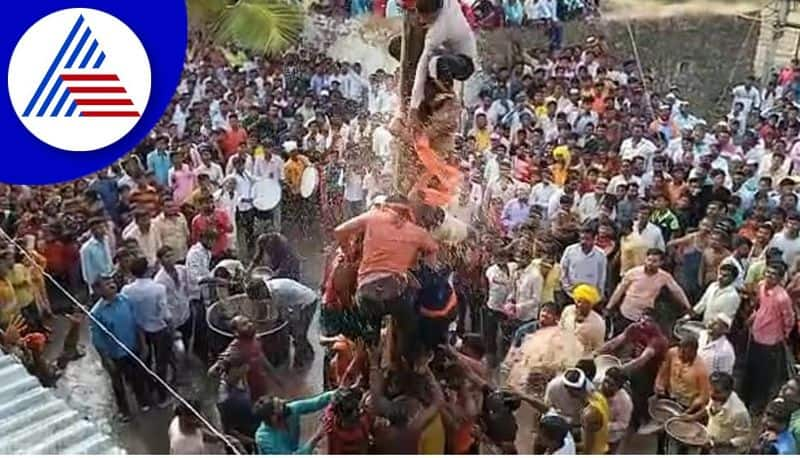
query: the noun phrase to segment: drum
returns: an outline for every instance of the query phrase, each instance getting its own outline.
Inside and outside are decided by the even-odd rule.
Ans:
[[[275,208],[281,200],[282,191],[279,183],[275,180],[265,178],[255,182],[252,189],[253,201],[253,206],[260,211],[269,211]]]
[[[313,165],[305,168],[301,178],[300,189],[300,193],[301,197],[305,198],[309,198],[315,191],[318,185],[319,177],[317,169]]]

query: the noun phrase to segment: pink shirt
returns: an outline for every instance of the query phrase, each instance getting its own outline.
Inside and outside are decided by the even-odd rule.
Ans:
[[[645,274],[644,266],[640,266],[630,269],[623,277],[621,287],[625,289],[625,296],[619,310],[627,320],[638,321],[645,310],[654,307],[656,299],[662,288],[666,286],[675,297],[680,297],[688,303],[685,293],[670,274],[660,268],[654,275]]]
[[[194,172],[188,164],[182,164],[180,169],[171,168],[169,174],[169,182],[173,192],[173,198],[176,204],[180,204],[184,203],[192,193],[195,185],[195,176]]]
[[[751,330],[755,342],[764,345],[773,345],[783,342],[789,335],[795,323],[794,311],[790,297],[783,287],[777,286],[767,289],[763,280],[759,286],[758,297],[758,304]]]

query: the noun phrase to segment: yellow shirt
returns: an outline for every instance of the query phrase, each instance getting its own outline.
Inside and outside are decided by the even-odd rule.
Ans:
[[[309,161],[304,155],[298,155],[295,159],[290,159],[285,163],[284,168],[285,180],[290,189],[294,192],[298,194],[303,173]]]
[[[568,168],[558,163],[556,163],[551,166],[553,177],[553,183],[557,186],[563,188],[568,176]]]
[[[620,275],[623,276],[629,270],[635,267],[643,265],[645,260],[648,247],[643,238],[638,234],[632,233],[621,238],[620,253]]]
[[[609,404],[606,398],[601,393],[595,392],[589,396],[588,404],[598,411],[602,417],[602,425],[599,431],[594,434],[594,441],[590,444],[586,444],[586,450],[583,451],[587,454],[600,455],[607,453],[609,449],[609,432],[610,410]]]
[[[21,263],[16,263],[7,276],[7,280],[12,284],[19,309],[21,308],[34,303],[33,287],[30,270],[29,268]]]
[[[0,277],[0,326],[5,327],[10,321],[12,317],[19,313],[19,308],[14,289],[11,282],[8,279]]]
[[[475,138],[476,146],[476,150],[479,152],[483,152],[489,149],[491,144],[490,140],[491,136],[491,130],[488,128],[484,129],[475,129],[473,134]]]
[[[446,438],[444,425],[440,414],[437,414],[425,429],[420,436],[418,449],[420,454],[431,455],[443,455],[445,452]]]
[[[560,280],[560,265],[556,262],[543,278],[543,282],[540,303],[543,304],[550,302],[555,302],[555,292],[558,291],[561,285]],[[542,266],[541,268],[542,259],[535,259],[529,264],[528,269],[534,268],[542,272]]]

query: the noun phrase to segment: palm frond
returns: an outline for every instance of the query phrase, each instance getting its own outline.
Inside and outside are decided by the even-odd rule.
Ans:
[[[300,4],[283,0],[240,0],[235,4],[225,8],[220,15],[214,30],[214,35],[217,41],[223,44],[233,42],[244,48],[269,55],[278,53],[285,50],[298,42],[303,29],[305,17],[304,10]]]
[[[216,23],[220,15],[224,10],[227,4],[226,0],[186,0],[188,15],[190,24],[194,26],[204,26]]]

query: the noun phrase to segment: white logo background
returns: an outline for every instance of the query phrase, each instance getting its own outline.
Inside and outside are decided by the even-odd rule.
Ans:
[[[18,42],[11,57],[8,74],[8,88],[13,107],[19,119],[32,134],[42,141],[56,148],[69,151],[92,151],[111,145],[126,135],[137,124],[147,105],[151,90],[151,70],[147,54],[140,40],[128,26],[113,16],[99,10],[84,8],[72,8],[58,11],[44,17],[31,26]],[[116,74],[120,80],[116,82],[97,82],[87,83],[93,86],[124,86],[126,94],[79,94],[80,98],[130,98],[134,105],[114,108],[139,111],[139,117],[80,117],[81,106],[77,109],[72,117],[63,117],[66,106],[58,117],[50,117],[51,111],[58,100],[53,100],[44,116],[36,117],[37,112],[57,79],[56,76],[63,73],[76,74]],[[105,60],[99,69],[92,69],[90,65],[83,69],[64,69],[64,61],[73,51],[87,26],[91,29],[91,37],[78,58],[80,62],[93,38],[98,41],[98,50],[105,52]],[[27,118],[22,116],[27,107],[80,15],[84,17],[84,23],[41,95],[35,108]],[[62,87],[74,84],[63,82]],[[74,93],[69,100],[76,99]],[[60,91],[54,99],[61,96]]]

